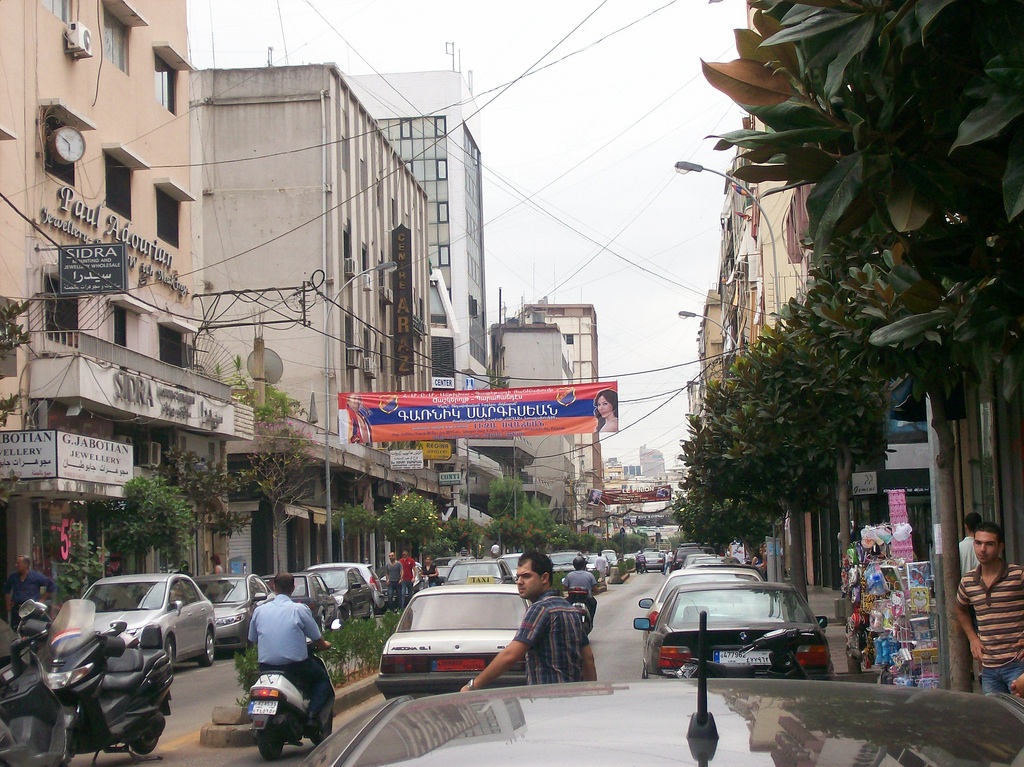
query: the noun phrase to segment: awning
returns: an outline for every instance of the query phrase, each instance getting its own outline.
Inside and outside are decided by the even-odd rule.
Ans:
[[[326,508],[304,504],[305,508],[307,508],[311,516],[312,521],[316,524],[325,525],[327,521],[327,517]]]

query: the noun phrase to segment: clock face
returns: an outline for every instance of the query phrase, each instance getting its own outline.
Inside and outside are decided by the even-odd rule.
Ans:
[[[66,164],[74,163],[81,159],[85,150],[85,141],[81,132],[72,126],[62,126],[54,131],[51,139],[53,152],[58,160]]]

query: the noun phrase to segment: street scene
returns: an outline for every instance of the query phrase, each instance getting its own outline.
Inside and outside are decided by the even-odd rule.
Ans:
[[[0,0],[0,767],[288,762],[327,766],[543,762],[981,767],[1021,763],[1024,749],[1024,254],[1024,4],[1019,0],[524,0],[513,7],[468,0]]]

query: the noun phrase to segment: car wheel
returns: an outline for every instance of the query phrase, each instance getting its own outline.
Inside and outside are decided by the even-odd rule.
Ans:
[[[211,667],[214,661],[215,651],[215,631],[211,628],[207,630],[205,642],[204,652],[198,659],[199,666],[204,667]]]
[[[176,644],[173,635],[167,635],[164,642],[164,651],[167,657],[173,672],[173,668],[176,662]]]

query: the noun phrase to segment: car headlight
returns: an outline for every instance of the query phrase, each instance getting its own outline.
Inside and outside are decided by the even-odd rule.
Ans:
[[[245,617],[241,614],[217,618],[215,618],[215,626],[223,627],[233,625],[242,622]]]
[[[73,685],[88,675],[93,668],[93,664],[90,663],[66,672],[49,672],[45,674],[44,680],[46,685],[52,690],[59,690]]]

